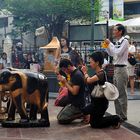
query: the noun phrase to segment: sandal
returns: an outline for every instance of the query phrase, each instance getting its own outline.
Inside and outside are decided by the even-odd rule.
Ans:
[[[112,125],[113,129],[119,129],[121,124],[121,122],[118,122],[118,124],[113,126]]]

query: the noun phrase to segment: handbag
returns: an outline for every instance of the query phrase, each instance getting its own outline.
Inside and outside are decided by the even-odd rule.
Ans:
[[[116,86],[113,84],[107,81],[107,76],[105,72],[106,82],[103,84],[105,85],[101,85],[97,84],[92,91],[91,94],[92,97],[104,97],[108,100],[114,101],[115,100],[119,97],[119,92]]]
[[[119,96],[119,92],[116,86],[113,84],[109,82],[105,82],[105,84],[103,86],[104,91],[104,95],[106,98],[107,99],[111,101],[112,101],[116,100]]]
[[[94,97],[104,97],[104,90],[103,85],[96,84],[98,85],[94,86],[93,91],[92,89],[91,96]]]
[[[54,105],[57,106],[64,107],[69,103],[68,94],[68,89],[65,87],[60,87],[62,88],[59,93],[55,101]]]
[[[128,57],[128,62],[132,65],[134,65],[132,66],[136,65],[137,61],[135,57],[133,56],[135,55],[130,55],[132,56]]]

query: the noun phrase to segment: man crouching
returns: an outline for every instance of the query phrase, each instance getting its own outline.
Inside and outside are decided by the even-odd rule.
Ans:
[[[67,87],[68,91],[69,104],[64,107],[60,112],[57,117],[59,123],[62,124],[68,124],[72,122],[73,120],[78,119],[84,116],[81,110],[84,106],[85,102],[84,97],[85,84],[84,80],[84,76],[82,72],[74,66],[73,65],[70,60],[66,59],[64,59],[60,61],[59,68],[65,73],[70,75],[70,82],[66,82],[68,81],[62,75],[58,74],[58,80],[64,84]]]

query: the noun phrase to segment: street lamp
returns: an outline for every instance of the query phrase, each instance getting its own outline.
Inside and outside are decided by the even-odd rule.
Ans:
[[[91,46],[93,49],[94,45],[94,0],[91,0]]]

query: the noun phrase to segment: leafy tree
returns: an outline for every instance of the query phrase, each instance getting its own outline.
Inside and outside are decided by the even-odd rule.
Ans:
[[[91,0],[5,0],[7,7],[13,14],[16,17],[14,21],[14,25],[22,30],[22,32],[30,31],[35,32],[35,29],[41,26],[45,26],[51,35],[51,36],[54,35],[61,36],[64,23],[67,20],[82,19],[89,20],[91,15]],[[95,0],[95,9],[96,15],[97,15],[100,8],[100,0]]]

